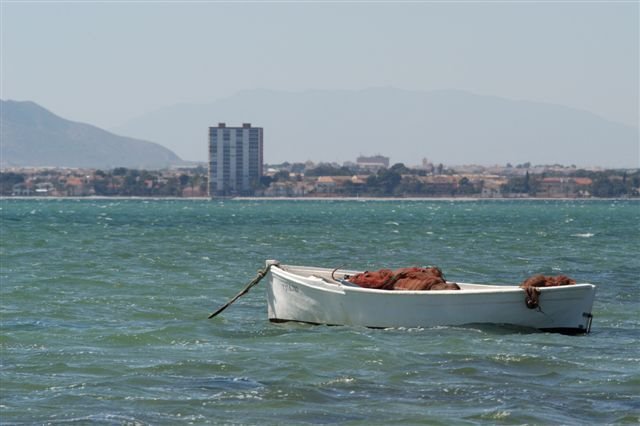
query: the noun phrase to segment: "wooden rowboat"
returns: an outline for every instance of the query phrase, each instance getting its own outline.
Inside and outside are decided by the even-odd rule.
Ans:
[[[267,267],[271,270],[266,292],[269,320],[276,322],[293,321],[317,324],[361,326],[379,328],[451,326],[474,324],[508,325],[569,334],[584,334],[590,331],[592,317],[591,313],[596,289],[593,284],[577,284],[564,286],[540,288],[539,308],[531,309],[526,306],[524,289],[517,286],[458,283],[461,290],[420,291],[394,291],[363,288],[332,277],[357,274],[358,271],[339,270],[332,274],[333,269],[302,266],[283,265],[273,260],[267,260]]]

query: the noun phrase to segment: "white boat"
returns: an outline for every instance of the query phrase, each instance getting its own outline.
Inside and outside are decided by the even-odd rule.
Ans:
[[[355,274],[359,271],[337,270],[334,275],[332,269],[301,266],[283,265],[276,261],[267,260],[270,276],[266,291],[269,320],[276,322],[294,321],[317,324],[361,326],[379,328],[452,326],[475,324],[490,324],[526,327],[569,334],[581,334],[590,332],[595,288],[594,284],[576,284],[564,286],[540,288],[539,308],[529,309],[525,302],[525,290],[517,286],[458,283],[461,290],[416,291],[394,291],[363,288],[333,277]]]

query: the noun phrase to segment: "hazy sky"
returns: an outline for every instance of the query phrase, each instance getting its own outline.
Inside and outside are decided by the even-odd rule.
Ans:
[[[1,1],[1,99],[32,100],[64,117],[109,128],[158,108],[182,102],[207,102],[246,89],[260,88],[293,90],[318,89],[359,89],[384,86],[418,90],[463,89],[482,94],[555,103],[587,110],[614,121],[639,126],[639,2],[383,2],[174,2],[103,2]]]

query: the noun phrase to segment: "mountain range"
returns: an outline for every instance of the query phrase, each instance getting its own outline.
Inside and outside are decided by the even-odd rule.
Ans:
[[[420,164],[423,158],[448,165],[473,164],[555,164],[620,168],[640,168],[638,127],[612,122],[589,112],[553,104],[505,99],[456,90],[412,91],[390,88],[375,88],[362,90],[315,90],[292,92],[259,89],[243,91],[229,97],[202,104],[178,104],[151,112],[129,121],[110,132],[88,124],[69,121],[32,102],[0,101],[0,167],[31,167],[40,166],[101,168],[106,169],[117,167],[156,169],[185,163],[179,158],[207,162],[208,128],[224,121],[229,127],[248,122],[264,129],[264,157],[266,163],[320,161],[335,162],[354,161],[358,156],[380,154],[391,157],[391,163],[403,162],[408,166]]]
[[[373,88],[362,90],[313,90],[294,92],[261,89],[242,91],[232,96],[201,104],[176,104],[135,118],[112,130],[122,134],[158,142],[189,160],[206,161],[208,127],[224,122],[229,126],[239,126],[246,121],[264,129],[264,156],[267,163],[315,161],[354,161],[358,155],[382,154],[390,157],[392,163],[403,162],[408,166],[419,164],[423,158],[450,165],[471,164],[554,164],[634,168],[639,166],[638,128],[607,120],[590,112],[553,104],[488,96],[457,90],[413,91],[391,88]]]
[[[179,164],[183,161],[172,151],[155,143],[117,135],[94,126],[87,124],[70,121],[62,118],[33,102],[27,101],[21,102],[1,99],[0,112],[0,167],[54,167],[99,168],[108,169],[118,167],[149,169],[160,169],[175,164]]]

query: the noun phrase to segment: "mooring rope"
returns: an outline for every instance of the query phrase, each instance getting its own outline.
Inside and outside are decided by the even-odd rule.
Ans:
[[[539,308],[539,300],[540,290],[535,287],[525,287],[524,289],[526,294],[525,301],[527,308],[532,309]]]
[[[214,312],[207,317],[210,319],[218,315],[239,298],[248,292],[251,288],[259,283],[268,273],[270,269],[275,263],[269,263],[266,267],[258,271],[257,276],[235,296],[224,305]]]

